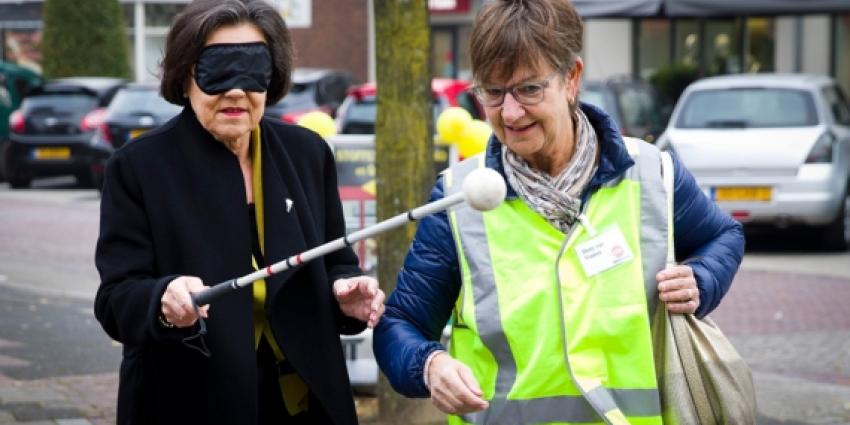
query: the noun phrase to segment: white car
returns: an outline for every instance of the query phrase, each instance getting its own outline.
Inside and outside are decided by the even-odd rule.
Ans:
[[[841,89],[831,77],[800,75],[756,74],[713,77],[700,80],[690,85],[681,96],[674,110],[667,128],[658,143],[659,147],[673,151],[694,175],[704,192],[724,210],[746,225],[770,225],[782,228],[792,225],[814,226],[821,233],[824,249],[846,250],[850,244],[850,121],[850,107]]]
[[[378,367],[372,349],[372,329],[367,329],[356,335],[345,335],[341,336],[348,374],[352,387],[371,393],[375,393],[378,380]]]

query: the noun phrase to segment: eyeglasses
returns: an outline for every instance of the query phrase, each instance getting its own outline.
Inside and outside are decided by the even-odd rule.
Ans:
[[[550,82],[555,76],[560,74],[560,70],[555,72],[542,80],[538,82],[529,82],[521,83],[508,87],[492,87],[476,86],[472,88],[472,91],[478,99],[484,106],[491,107],[497,107],[502,105],[506,94],[510,93],[516,101],[524,105],[530,106],[540,103],[543,99],[545,90],[549,85]]]

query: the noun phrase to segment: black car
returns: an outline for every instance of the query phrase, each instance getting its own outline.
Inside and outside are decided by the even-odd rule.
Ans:
[[[56,79],[30,92],[10,118],[10,138],[6,161],[7,177],[12,188],[26,188],[34,178],[68,174],[74,175],[81,186],[92,186],[99,178],[98,173],[102,173],[102,161],[110,154],[92,144],[94,137],[107,106],[115,94],[125,83],[123,79],[99,77]]]
[[[159,126],[179,114],[183,107],[168,102],[159,95],[159,84],[150,84],[141,83],[128,85],[119,90],[108,107],[95,137],[95,144],[111,151],[121,147],[132,139],[151,129]]]
[[[136,83],[126,85],[117,92],[106,110],[92,143],[97,148],[108,153],[100,165],[95,164],[94,184],[100,189],[102,183],[103,167],[106,158],[115,150],[123,146],[131,140],[147,131],[163,124],[180,113],[182,107],[168,102],[159,94],[159,85],[152,83]]]
[[[330,69],[320,69],[300,68],[294,70],[292,78],[292,86],[286,96],[276,104],[267,106],[264,115],[294,123],[304,113],[316,110],[323,111],[334,117],[337,109],[345,98],[349,87],[354,83],[353,77],[348,72]]]
[[[660,105],[657,95],[651,85],[644,81],[625,77],[611,79],[603,81],[583,81],[580,97],[581,101],[592,104],[602,109],[611,116],[618,125],[623,135],[642,139],[653,144],[666,125],[671,108]]]

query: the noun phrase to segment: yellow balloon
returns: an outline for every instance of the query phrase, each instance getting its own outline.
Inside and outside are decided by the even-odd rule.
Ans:
[[[470,122],[465,128],[458,143],[458,149],[461,156],[467,158],[475,155],[485,150],[488,141],[492,133],[492,129],[486,122],[475,119]]]
[[[451,143],[459,143],[463,132],[468,123],[472,122],[472,116],[464,109],[460,107],[450,107],[443,110],[436,121],[437,132],[440,138],[445,141]]]
[[[326,138],[333,136],[337,133],[336,124],[332,117],[327,113],[320,111],[312,111],[303,115],[297,120],[297,124],[313,131],[320,135],[321,137]]]

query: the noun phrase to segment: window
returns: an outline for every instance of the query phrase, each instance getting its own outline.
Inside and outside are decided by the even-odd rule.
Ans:
[[[774,71],[775,67],[775,35],[774,20],[771,18],[749,18],[746,20],[745,59],[745,69],[742,71],[750,73],[769,72]]]
[[[675,20],[674,31],[674,49],[675,61],[688,65],[700,67],[701,46],[700,29],[699,23],[696,19]]]
[[[145,5],[145,24],[149,27],[170,27],[171,24],[174,17],[187,6],[184,4],[153,4],[149,3]]]
[[[476,102],[473,95],[469,91],[465,91],[458,94],[456,99],[459,106],[466,110],[474,118],[481,118],[478,109]]]
[[[654,129],[659,127],[659,122],[658,109],[654,101],[652,94],[647,87],[639,86],[625,86],[619,90],[618,102],[622,115],[623,122],[621,126],[631,133],[635,133],[639,129]]]
[[[705,23],[705,65],[704,69],[705,75],[717,75],[737,73],[741,73],[743,70],[741,55],[740,29],[741,21],[737,20],[710,20]]]
[[[642,79],[649,79],[658,70],[672,63],[680,64],[696,69],[701,76],[743,73],[774,72],[775,68],[775,18],[765,17],[717,19],[641,19],[637,21],[637,58],[635,74]],[[850,51],[850,39],[839,50],[843,52]],[[850,76],[850,58],[848,58],[847,72]],[[845,31],[850,32],[850,23]],[[849,57],[850,53],[841,53]]]
[[[850,14],[835,17],[834,46],[833,58],[835,76],[838,81],[843,87],[845,91],[850,90]]]
[[[844,125],[850,125],[850,106],[840,87],[836,86],[831,86],[823,89],[823,94],[828,105],[832,116],[836,123]]]
[[[638,38],[638,72],[640,77],[644,79],[648,79],[660,68],[671,62],[670,51],[671,34],[670,29],[670,21],[666,19],[641,19],[638,24],[638,29],[639,33]]]
[[[432,32],[432,73],[434,77],[454,78],[457,74],[454,52],[454,48],[456,33],[453,28],[435,28]]]
[[[795,89],[735,88],[737,89],[714,89],[695,92],[688,97],[676,124],[677,128],[768,128],[814,126],[819,123],[812,97],[809,92]]]

